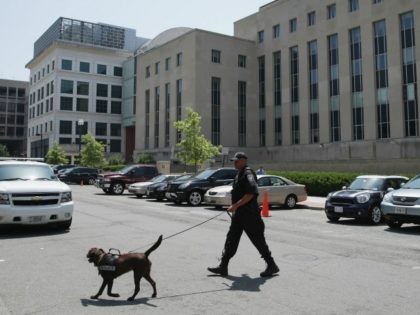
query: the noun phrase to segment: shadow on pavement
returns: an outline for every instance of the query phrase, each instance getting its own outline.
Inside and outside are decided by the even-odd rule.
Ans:
[[[58,235],[69,233],[70,230],[64,230],[50,226],[10,226],[6,227],[0,227],[0,239],[12,239],[40,237]]]
[[[404,225],[400,228],[386,228],[384,231],[401,234],[412,235],[419,235],[420,233],[420,227],[419,225],[413,226],[404,226]]]

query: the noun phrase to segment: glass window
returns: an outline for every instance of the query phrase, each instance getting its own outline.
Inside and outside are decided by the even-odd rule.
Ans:
[[[73,109],[72,104],[73,106],[73,98],[71,97],[61,97],[60,100],[60,110],[67,110],[72,111]]]
[[[88,62],[80,62],[79,69],[80,72],[84,72],[89,73],[90,71],[90,63]]]
[[[88,112],[88,99],[82,98],[77,98],[77,103],[76,110],[79,111]]]
[[[258,32],[258,43],[263,43],[264,41],[264,30],[262,30]]]
[[[122,98],[122,86],[118,86],[112,85],[111,88],[111,97],[114,98]]]
[[[71,80],[61,80],[61,93],[66,94],[73,94],[73,81]]]
[[[177,54],[176,59],[176,64],[177,66],[181,66],[182,64],[183,59],[182,56],[182,52],[181,52]]]
[[[150,66],[147,66],[145,69],[145,76],[146,78],[150,77]]]
[[[99,74],[106,75],[107,73],[107,67],[106,65],[98,64],[97,65],[97,74]]]
[[[72,134],[72,121],[68,121],[60,120],[59,130],[60,134]]]
[[[121,136],[121,124],[112,124],[111,122],[111,136]]]
[[[96,100],[96,112],[99,113],[107,113],[107,103],[109,103],[105,100]]]
[[[7,87],[0,86],[0,96],[7,96]]]
[[[155,74],[159,74],[160,62],[156,62],[155,65]]]
[[[221,61],[221,52],[218,50],[216,50],[212,49],[211,54],[211,61],[214,63],[220,63]]]
[[[116,152],[120,153],[121,151],[121,140],[110,140],[110,152]]]
[[[78,81],[77,84],[77,94],[80,95],[89,95],[89,82],[84,82]]]
[[[334,19],[336,16],[336,4],[332,4],[328,6],[327,7],[327,19]]]
[[[95,134],[97,136],[107,136],[107,124],[105,123],[98,122],[96,123]]]
[[[19,88],[18,91],[18,97],[25,97],[25,89],[21,88]]]
[[[108,97],[108,85],[106,84],[99,84],[98,82],[97,87],[97,93],[96,95],[100,97]]]
[[[165,59],[165,69],[166,71],[170,69],[170,66],[171,58],[169,57]]]
[[[238,67],[245,68],[246,68],[246,56],[242,55],[238,55]]]
[[[72,60],[62,59],[62,61],[61,66],[62,70],[72,70]]]
[[[290,29],[290,33],[296,32],[297,30],[297,18],[294,18],[289,21]]]
[[[123,75],[123,68],[121,67],[114,67],[114,76],[117,76],[122,77]]]
[[[121,105],[122,103],[118,101],[111,101],[111,114],[121,114]]]
[[[8,96],[11,97],[16,97],[16,88],[13,87],[9,87],[8,92]]]
[[[279,38],[280,36],[280,24],[277,24],[273,26],[273,38]]]
[[[349,2],[349,11],[352,12],[357,11],[359,8],[359,1],[357,0],[348,0]]]
[[[313,12],[308,13],[307,20],[308,18],[308,26],[311,26],[315,24],[316,22],[316,15],[315,11],[311,11]]]

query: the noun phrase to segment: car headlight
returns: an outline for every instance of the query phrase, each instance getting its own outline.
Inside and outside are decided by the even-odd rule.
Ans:
[[[0,204],[10,204],[9,195],[7,194],[0,194]]]
[[[182,184],[177,188],[181,189],[184,189],[190,185],[190,182],[187,182]]]
[[[368,202],[370,198],[370,194],[364,193],[365,194],[361,194],[356,197],[357,202],[360,203],[364,203]]]
[[[61,195],[61,203],[72,201],[72,192],[70,191],[66,192],[63,192]]]
[[[392,194],[390,193],[386,194],[385,195],[383,198],[383,201],[387,202],[391,202],[392,200]]]

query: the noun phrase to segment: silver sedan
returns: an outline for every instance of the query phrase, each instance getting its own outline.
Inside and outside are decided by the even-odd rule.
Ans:
[[[297,184],[286,178],[273,175],[257,175],[257,181],[259,194],[258,199],[258,203],[262,205],[264,192],[267,192],[268,198],[268,203],[271,205],[284,205],[288,208],[294,208],[297,202],[301,202],[307,200],[307,193],[305,185]],[[226,185],[213,188],[207,191],[204,198],[205,203],[216,206],[218,208],[225,206],[229,206],[231,203],[231,195],[232,185]]]

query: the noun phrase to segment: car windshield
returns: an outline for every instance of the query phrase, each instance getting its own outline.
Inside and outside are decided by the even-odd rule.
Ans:
[[[384,179],[380,178],[369,178],[363,177],[365,178],[357,178],[353,181],[349,187],[349,189],[354,190],[382,190],[384,182]]]
[[[154,184],[155,183],[163,182],[166,178],[166,176],[164,175],[159,175],[155,177],[151,180]]]
[[[175,179],[173,180],[182,181],[180,180],[185,180],[191,178],[192,175],[183,175],[179,177],[178,177]]]
[[[201,179],[207,179],[213,175],[216,171],[214,170],[205,170],[197,174],[194,178]]]
[[[403,186],[401,186],[405,189],[420,189],[420,174],[412,179]]]
[[[25,180],[55,180],[56,178],[52,170],[49,166],[45,165],[21,165],[23,164],[12,165],[0,165],[0,181]]]
[[[130,165],[130,166],[125,167],[119,171],[119,173],[124,174],[126,174],[130,172],[130,170],[131,170],[136,167],[134,165]]]
[[[67,168],[61,171],[61,174],[69,173],[75,168],[71,167],[73,168]]]

